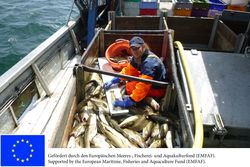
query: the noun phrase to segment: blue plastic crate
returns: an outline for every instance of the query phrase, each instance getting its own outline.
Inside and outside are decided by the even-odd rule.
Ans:
[[[223,11],[226,7],[227,5],[221,1],[219,0],[209,0],[210,6],[210,10],[214,10]]]
[[[158,3],[156,2],[140,2],[139,7],[141,9],[158,9]]]

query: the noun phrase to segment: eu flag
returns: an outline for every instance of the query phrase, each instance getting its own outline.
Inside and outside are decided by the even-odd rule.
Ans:
[[[44,166],[45,160],[45,139],[44,135],[1,135],[1,166]]]

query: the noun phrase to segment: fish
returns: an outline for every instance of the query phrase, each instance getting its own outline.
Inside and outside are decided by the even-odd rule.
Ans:
[[[86,98],[82,100],[77,106],[77,111],[81,112],[85,109],[84,108],[87,104],[90,98]]]
[[[73,119],[78,122],[82,122],[81,121],[80,117],[79,112],[75,112],[77,113],[75,114]]]
[[[160,138],[160,125],[157,123],[155,123],[152,129],[151,137],[154,138],[155,137]]]
[[[128,62],[128,58],[124,56],[115,56],[111,57],[108,59],[115,63],[123,63],[124,61],[124,63],[127,62]]]
[[[107,115],[107,113],[103,107],[101,105],[98,112],[99,119],[98,120],[103,122],[104,123],[108,125],[109,124],[106,119],[105,115]]]
[[[67,144],[67,148],[76,148],[76,141],[74,136],[70,136],[70,137]]]
[[[111,142],[115,147],[122,148],[137,148],[137,146],[129,142],[129,140],[122,135],[122,134],[118,132],[114,129],[108,125],[105,124],[100,121],[98,121],[98,126],[101,131]]]
[[[119,125],[121,128],[127,127],[133,125],[138,119],[139,121],[139,118],[143,116],[140,115],[135,115],[131,116],[122,121]]]
[[[147,117],[148,119],[153,121],[156,122],[161,123],[159,124],[164,124],[165,123],[170,124],[177,128],[178,127],[178,123],[174,121],[171,119],[158,115],[147,115]]]
[[[84,107],[81,114],[80,115],[81,120],[82,122],[86,122],[88,119],[90,114],[94,112],[94,106],[93,102],[89,101],[88,101],[86,106],[84,106]]]
[[[103,135],[99,133],[97,133],[97,135],[93,137],[93,138],[90,143],[91,143],[91,147],[94,148],[92,147],[97,148],[114,148],[114,147],[109,141],[108,143],[108,139]]]
[[[145,140],[146,145],[148,146],[153,142],[154,138],[153,139],[150,135],[147,140]]]
[[[146,146],[141,142],[139,141],[141,140],[136,140],[133,136],[126,132],[125,131],[124,129],[120,128],[118,124],[115,120],[111,119],[112,118],[108,115],[106,115],[107,121],[108,121],[110,126],[120,133],[125,137],[132,143],[144,148]]]
[[[165,123],[165,124],[160,125],[160,138],[164,138],[166,135],[168,131],[168,124]]]
[[[88,81],[85,85],[84,89],[85,93],[85,98],[87,98],[95,91],[96,87],[98,87],[99,84],[98,83],[96,80],[92,80]]]
[[[74,128],[81,122],[79,121],[74,118],[73,119],[73,123],[72,128]],[[80,120],[80,119],[79,118],[79,120]]]
[[[156,139],[150,144],[149,148],[160,148],[162,144],[162,140],[160,139]]]
[[[143,128],[142,132],[142,136],[144,140],[147,140],[150,135],[151,135],[153,126],[154,126],[154,123],[151,121],[149,121],[147,125]]]
[[[97,107],[97,111],[100,107],[101,106],[102,106],[104,110],[104,112],[109,113],[109,108],[107,102],[101,99],[94,98],[90,98],[90,101],[94,102],[92,103]]]
[[[153,98],[151,97],[146,97],[142,100],[147,104],[150,105],[155,111],[159,111],[160,107],[159,103]]]
[[[76,136],[75,142],[76,140],[76,148],[84,148],[84,137],[85,136],[81,135],[77,137]]]
[[[86,127],[87,123],[86,122],[82,122],[80,123],[74,128],[70,134],[71,135],[72,135],[76,138],[81,135],[84,134]]]
[[[103,85],[103,81],[100,75],[101,74],[99,74],[95,72],[93,72],[92,74],[91,72],[90,81],[95,81],[99,84],[98,85],[102,86]]]
[[[145,115],[140,115],[139,119],[135,121],[135,123],[130,127],[128,128],[138,132],[142,130],[148,123],[149,122],[146,118]]]
[[[127,135],[127,137],[128,135],[130,139],[131,138],[135,141],[137,141],[135,143],[142,148],[146,148],[147,147],[146,143],[145,143],[143,138],[142,137],[139,133],[129,129],[124,128],[126,129],[123,129],[123,130]]]
[[[116,99],[117,101],[117,99],[114,93],[114,90],[110,90],[111,97],[111,101],[114,102]]]
[[[92,97],[99,97],[100,96],[103,89],[104,88],[100,85],[98,85],[95,89],[90,95]]]
[[[86,128],[84,136],[84,144],[86,148],[90,148],[90,142],[97,133],[97,121],[96,114],[92,113],[89,116],[87,123],[88,125]]]
[[[173,148],[172,137],[172,131],[169,130],[166,135],[166,144],[167,148]]]

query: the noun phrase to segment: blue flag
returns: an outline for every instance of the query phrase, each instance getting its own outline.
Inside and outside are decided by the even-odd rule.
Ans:
[[[44,166],[45,164],[45,139],[44,135],[1,135],[1,166]]]

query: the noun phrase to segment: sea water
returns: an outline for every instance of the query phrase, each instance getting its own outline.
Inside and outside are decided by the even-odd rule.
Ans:
[[[74,0],[30,0],[26,1],[22,0],[12,0],[8,1],[4,0],[0,0],[0,75],[1,75],[15,64],[41,43],[58,30],[62,26],[67,22],[72,4]],[[73,11],[70,19],[74,19],[77,17],[78,13],[77,7],[74,5]]]

